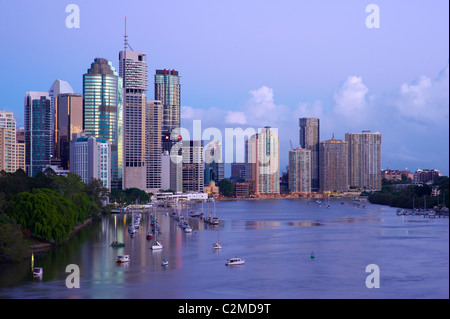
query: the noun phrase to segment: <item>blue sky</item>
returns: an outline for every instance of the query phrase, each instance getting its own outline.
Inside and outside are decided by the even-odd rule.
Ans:
[[[321,140],[331,139],[333,132],[337,139],[344,139],[346,132],[379,131],[382,135],[382,168],[403,169],[436,168],[449,175],[449,97],[448,78],[449,56],[449,3],[443,0],[425,1],[412,0],[404,1],[359,0],[277,1],[252,0],[236,1],[193,0],[143,1],[98,0],[94,1],[69,0],[13,1],[0,0],[0,36],[2,43],[0,54],[0,109],[14,112],[19,125],[23,123],[23,99],[26,91],[47,91],[56,78],[68,81],[76,92],[82,92],[82,77],[95,57],[107,57],[118,69],[118,51],[123,48],[124,16],[127,16],[129,42],[134,50],[147,52],[149,68],[149,98],[153,96],[153,76],[155,69],[172,68],[180,72],[182,84],[182,125],[192,131],[192,120],[201,120],[202,128],[216,127],[223,131],[227,127],[257,128],[268,125],[280,129],[281,171],[285,169],[290,140],[295,148],[298,144],[298,117],[319,117],[321,121]],[[78,5],[80,12],[80,28],[66,28],[66,6],[72,3]],[[380,28],[366,28],[366,6],[372,3],[379,6]]]

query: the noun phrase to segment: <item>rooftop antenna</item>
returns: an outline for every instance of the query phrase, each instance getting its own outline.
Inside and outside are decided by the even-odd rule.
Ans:
[[[124,51],[126,51],[128,46],[131,50],[132,51],[134,51],[128,42],[127,37],[127,18],[125,15],[125,26],[124,43]]]

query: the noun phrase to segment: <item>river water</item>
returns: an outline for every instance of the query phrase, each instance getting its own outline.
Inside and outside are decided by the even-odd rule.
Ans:
[[[142,216],[140,230],[133,239],[127,230],[132,218],[130,214],[108,215],[84,228],[62,246],[33,256],[33,265],[28,262],[17,265],[0,265],[0,298],[96,298],[205,299],[268,299],[391,298],[449,298],[449,218],[425,218],[421,216],[397,216],[395,208],[369,204],[364,208],[331,200],[329,208],[302,200],[273,200],[216,202],[215,207],[216,216],[221,220],[219,226],[206,225],[199,219],[187,219],[194,230],[191,234],[183,232],[173,218],[162,209],[156,213],[163,232],[156,237],[164,246],[161,251],[151,251],[151,242],[146,239],[149,222],[147,214]],[[66,271],[66,265],[76,264],[80,270],[80,288],[67,288],[66,279],[70,273]],[[372,264],[378,266],[379,288],[367,288],[366,277],[378,275],[365,269]],[[245,259],[245,265],[225,266],[226,259],[235,256]],[[32,265],[45,269],[41,280],[32,279]],[[126,264],[115,264],[115,257],[120,254],[130,254],[131,261]],[[127,245],[122,248],[112,248],[108,245],[116,238]],[[222,250],[214,250],[212,244],[219,239],[222,245]],[[169,266],[161,267],[162,258],[168,258]],[[313,251],[315,258],[310,258]],[[206,213],[206,203],[203,208]]]

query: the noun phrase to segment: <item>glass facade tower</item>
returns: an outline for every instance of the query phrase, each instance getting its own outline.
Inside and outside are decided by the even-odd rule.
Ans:
[[[44,169],[46,165],[49,165],[52,155],[52,123],[51,104],[50,97],[48,92],[27,92],[25,97],[24,110],[25,145],[26,154],[25,155],[25,165],[26,171],[29,176],[35,176]]]
[[[96,137],[111,142],[111,188],[122,189],[123,161],[123,83],[122,79],[109,61],[102,58],[96,58],[87,73],[83,75],[83,123],[85,135]]]
[[[162,130],[163,134],[166,132],[170,132],[174,129],[180,127],[180,79],[178,71],[165,69],[163,70],[156,70],[155,79],[155,100],[161,101],[163,106]]]

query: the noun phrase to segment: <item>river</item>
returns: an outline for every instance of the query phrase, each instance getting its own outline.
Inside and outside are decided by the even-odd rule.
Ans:
[[[133,239],[127,229],[132,219],[130,214],[106,215],[82,229],[61,246],[33,256],[33,264],[0,265],[0,298],[73,298],[94,299],[113,298],[186,299],[305,299],[356,298],[373,299],[449,298],[449,218],[425,218],[421,216],[396,216],[396,208],[369,204],[365,208],[330,200],[330,208],[303,200],[278,199],[274,200],[217,202],[215,206],[216,215],[220,220],[219,226],[207,225],[199,219],[187,219],[194,231],[186,234],[178,226],[178,222],[161,208],[156,214],[163,233],[155,235],[164,247],[159,251],[152,251],[146,236],[149,227],[149,216],[143,214],[139,231]],[[80,288],[66,288],[66,278],[71,274],[65,270],[69,264],[76,264],[80,271]],[[226,259],[235,256],[246,259],[244,265],[225,266]],[[371,275],[379,277],[379,287],[368,288],[365,280]],[[126,264],[115,264],[115,256],[129,253],[131,261]],[[32,277],[32,266],[43,267],[43,276],[39,281]],[[122,248],[112,248],[108,245],[116,238],[127,245]],[[212,244],[219,239],[223,249],[214,250]],[[378,272],[366,271],[367,265],[377,265]],[[160,266],[164,257],[170,262],[166,267]],[[207,211],[206,203],[202,208]]]

